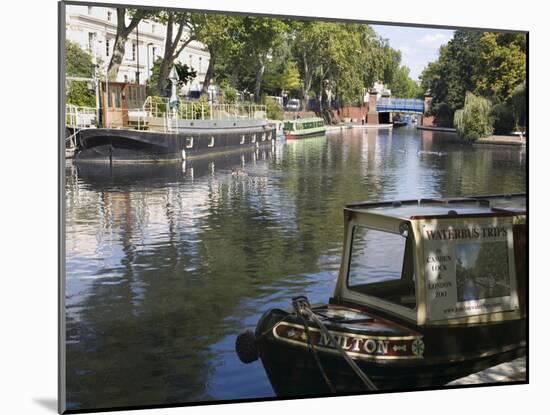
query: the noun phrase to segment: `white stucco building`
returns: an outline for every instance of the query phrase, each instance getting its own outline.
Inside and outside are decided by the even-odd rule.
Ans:
[[[101,59],[103,66],[100,70],[105,71],[112,55],[116,36],[117,12],[115,8],[91,6],[66,5],[66,39],[78,43],[82,49]],[[142,20],[129,36],[126,45],[124,58],[119,70],[117,81],[122,82],[136,82],[139,70],[139,83],[144,84],[149,76],[154,60],[158,57],[163,57],[166,32],[166,26],[152,21]],[[177,60],[195,70],[197,74],[196,78],[182,89],[182,93],[187,94],[191,91],[200,91],[207,71],[210,56],[203,44],[196,42],[191,42],[180,54]],[[127,13],[125,22],[129,24],[130,19]]]

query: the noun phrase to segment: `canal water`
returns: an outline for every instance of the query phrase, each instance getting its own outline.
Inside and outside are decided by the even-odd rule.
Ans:
[[[279,140],[272,147],[175,164],[122,166],[81,165],[66,164],[66,257],[67,397],[69,409],[79,409],[268,397],[275,396],[259,361],[244,366],[233,351],[237,334],[252,328],[265,310],[275,307],[288,308],[292,297],[303,293],[313,302],[325,302],[333,291],[340,260],[343,231],[343,205],[348,202],[520,192],[526,191],[526,150],[515,147],[471,147],[456,142],[453,135],[405,128],[392,131],[356,129],[332,132],[323,137],[287,142]]]

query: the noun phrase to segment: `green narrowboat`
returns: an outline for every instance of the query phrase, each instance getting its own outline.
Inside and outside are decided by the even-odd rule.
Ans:
[[[294,139],[322,135],[326,132],[326,127],[323,118],[312,117],[312,118],[295,119],[289,120],[284,120],[283,129],[286,139]]]

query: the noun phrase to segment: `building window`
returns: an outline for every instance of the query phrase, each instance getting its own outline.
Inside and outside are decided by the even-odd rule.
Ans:
[[[153,61],[156,55],[156,48],[154,45],[152,48],[152,53]]]
[[[106,55],[108,58],[109,54],[110,44],[110,39],[108,38],[106,38],[105,46],[106,48]]]
[[[136,45],[134,42],[132,45],[132,61],[135,61],[136,59]]]
[[[202,72],[202,57],[199,57],[198,73],[201,74]]]
[[[189,68],[192,69],[193,69],[193,55],[189,55]]]
[[[128,81],[128,75],[124,75],[124,82],[127,83]]]
[[[154,33],[155,33],[155,26],[153,23],[151,27],[151,32]]]
[[[107,11],[107,20],[110,21],[111,21],[112,17],[112,13],[111,11]]]
[[[91,15],[92,13],[93,6],[92,8],[92,6],[88,6],[88,15]]]

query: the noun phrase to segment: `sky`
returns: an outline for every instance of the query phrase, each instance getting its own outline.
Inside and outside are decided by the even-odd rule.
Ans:
[[[437,60],[439,47],[447,42],[452,38],[454,31],[450,30],[407,27],[383,25],[371,25],[376,32],[382,37],[389,40],[390,46],[395,49],[400,50],[402,54],[402,64],[406,65],[410,70],[410,77],[416,81],[424,68],[428,63]]]

